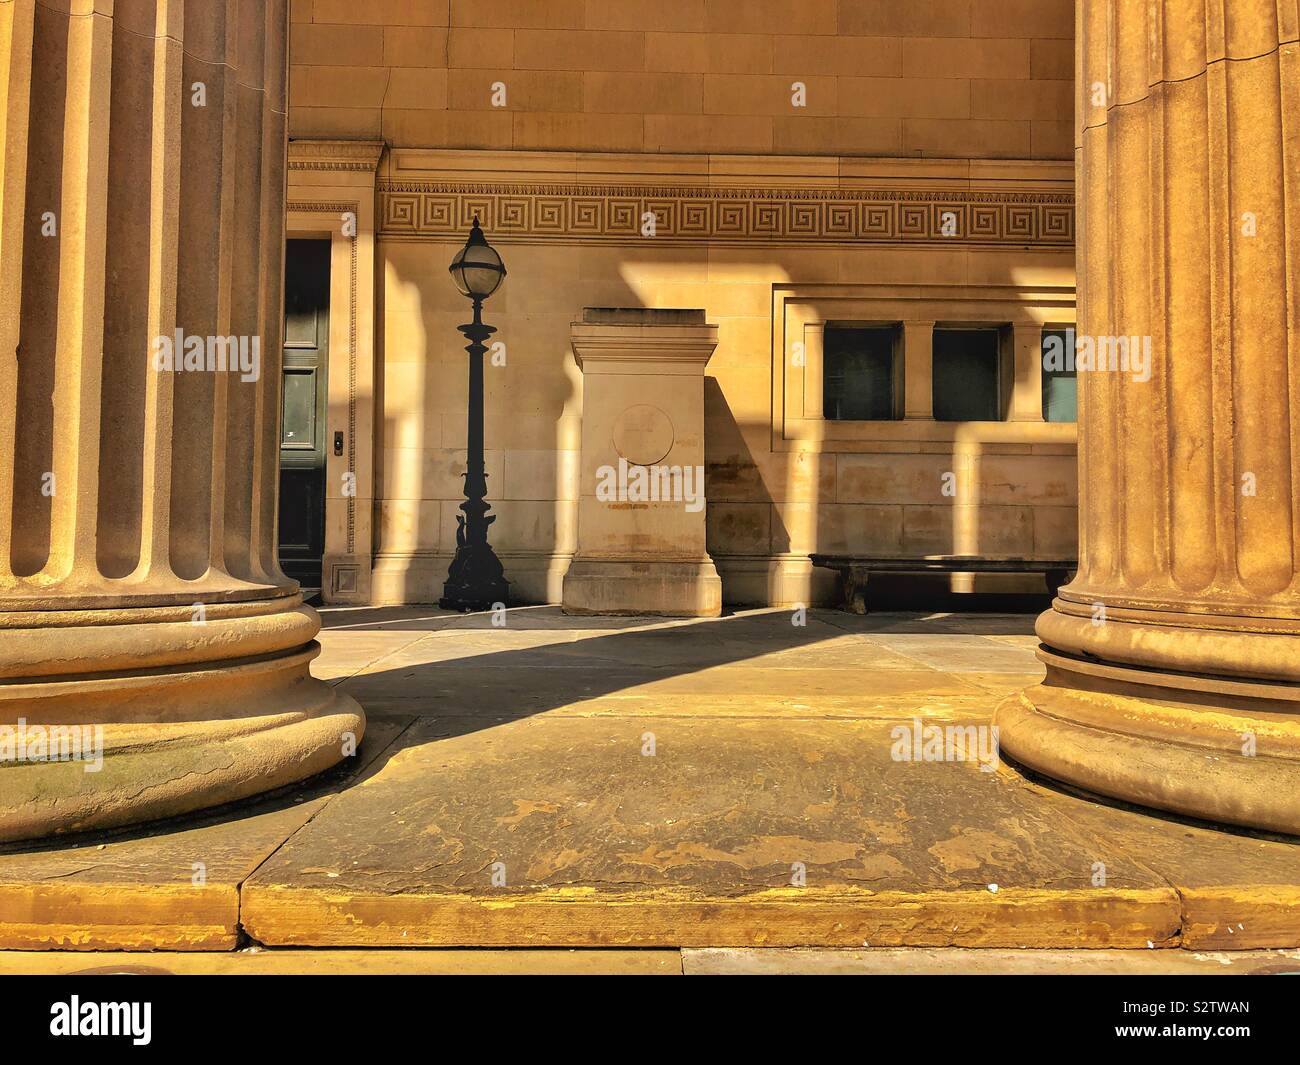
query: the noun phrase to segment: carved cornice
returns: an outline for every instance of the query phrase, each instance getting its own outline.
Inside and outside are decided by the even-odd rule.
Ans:
[[[590,239],[615,241],[642,240],[642,217],[653,211],[656,238],[682,243],[701,242],[951,244],[1074,246],[1074,194],[1033,188],[920,189],[912,188],[740,187],[669,185],[529,184],[389,180],[379,182],[380,236],[391,239],[461,238],[476,214],[493,239],[525,238],[531,241]]]
[[[383,141],[338,141],[299,140],[288,143],[288,169],[293,170],[324,171],[354,171],[375,173],[385,146]]]
[[[285,205],[285,210],[296,215],[311,215],[316,212],[322,215],[341,215],[345,211],[355,211],[359,204],[354,200],[340,200],[336,203],[329,200],[290,200]]]
[[[701,373],[718,344],[718,326],[713,324],[661,325],[631,324],[596,324],[577,322],[571,324],[571,342],[577,365],[587,373],[589,367],[602,366],[606,372],[643,373],[636,367],[649,363],[664,365],[696,366]]]
[[[328,201],[288,200],[286,204],[286,210],[291,213],[314,213],[341,214],[347,212],[357,212],[359,205],[356,200],[348,201]]]

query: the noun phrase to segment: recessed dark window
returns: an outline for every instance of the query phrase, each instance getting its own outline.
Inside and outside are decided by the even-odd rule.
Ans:
[[[938,421],[1001,421],[1001,395],[1002,331],[997,328],[970,328],[936,327],[933,334],[933,418]]]
[[[823,361],[823,417],[829,420],[881,421],[899,418],[897,370],[898,328],[894,326],[828,326],[824,334]]]
[[[1051,327],[1044,329],[1042,337],[1042,408],[1045,422],[1077,422],[1077,381],[1075,365],[1075,329],[1066,327]]]

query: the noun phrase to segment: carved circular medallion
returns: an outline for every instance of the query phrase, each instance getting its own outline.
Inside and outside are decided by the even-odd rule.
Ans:
[[[628,408],[617,418],[613,430],[613,441],[618,454],[632,464],[645,466],[658,463],[669,454],[675,438],[674,426],[668,415],[658,407],[646,404],[638,404]]]

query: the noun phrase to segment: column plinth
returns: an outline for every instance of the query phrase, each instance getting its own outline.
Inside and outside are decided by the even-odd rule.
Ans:
[[[290,784],[335,764],[354,751],[365,729],[364,713],[351,698],[309,675],[320,622],[276,561],[286,124],[285,105],[287,14],[285,1],[95,5],[73,15],[27,0],[0,9],[0,92],[0,557],[0,841],[124,825],[210,807]],[[196,342],[164,357],[176,337]]]
[[[1090,363],[1079,368],[1080,571],[1036,624],[1046,681],[1006,701],[996,713],[1003,748],[1014,760],[1095,793],[1215,821],[1300,835],[1300,365],[1300,275],[1300,11],[1274,0],[1241,0],[1194,15],[1185,3],[1084,0],[1078,5],[1076,138],[1079,211],[1079,341],[1092,346]]]
[[[571,329],[573,349],[584,380],[581,465],[577,549],[563,582],[562,606],[565,613],[715,617],[722,611],[721,581],[707,549],[704,480],[704,370],[717,345],[717,326],[705,323],[703,310],[588,308]]]

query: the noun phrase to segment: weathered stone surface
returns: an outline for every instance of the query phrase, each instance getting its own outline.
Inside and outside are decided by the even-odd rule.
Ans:
[[[860,692],[881,700],[900,699],[918,706],[927,700],[982,700],[987,685],[958,672],[944,672],[881,645],[867,629],[847,635],[832,612],[814,611],[803,625],[794,625],[789,611],[759,611],[730,615],[709,624],[562,617],[553,607],[511,611],[506,628],[493,628],[486,617],[462,628],[446,629],[379,659],[345,681],[342,688],[371,708],[506,720],[544,712],[608,712],[647,701],[655,713],[700,712],[690,708],[701,698],[713,707],[731,706],[733,712],[763,715],[817,707],[815,712],[864,711],[872,705]],[[1033,656],[1025,651],[1018,658],[1020,670],[1034,670]],[[989,640],[984,645],[989,655],[1001,655],[1005,646]],[[1011,622],[1024,630],[1029,619],[1020,617]]]
[[[85,975],[101,973],[251,975],[682,975],[682,957],[677,950],[500,950],[268,950],[255,948],[223,953],[153,953],[147,956],[112,951],[79,956],[56,952],[0,951],[0,975]]]
[[[376,716],[352,764],[309,784],[263,800],[229,807],[197,820],[161,822],[117,834],[83,835],[51,845],[10,845],[0,849],[0,950],[52,949],[71,950],[228,950],[238,942],[239,886],[258,865],[308,820],[319,813],[338,790],[373,765],[411,719]]]
[[[242,917],[251,935],[268,943],[449,944],[914,943],[1169,943],[1177,936],[1178,899],[1170,886],[1092,834],[1041,820],[1018,778],[965,763],[904,763],[891,760],[892,727],[912,720],[972,724],[988,720],[988,689],[931,666],[951,639],[982,669],[1008,654],[1007,668],[1030,669],[1029,650],[989,636],[948,636],[915,619],[877,617],[861,628],[899,629],[917,654],[906,658],[869,631],[847,633],[833,613],[813,612],[806,626],[792,626],[787,612],[756,612],[707,622],[610,624],[610,631],[538,627],[546,612],[520,611],[532,628],[446,628],[405,646],[344,683],[375,699],[430,713],[403,735],[400,752],[292,839],[244,888]],[[1118,864],[1108,890],[1090,887],[1091,864],[1100,857]],[[1006,618],[981,624],[1005,635],[1021,634],[1028,619]],[[505,887],[491,886],[496,862],[504,863]],[[791,885],[801,862],[807,887]],[[641,754],[652,733],[656,754]]]
[[[1177,889],[1182,907],[1181,943],[1196,950],[1231,950],[1290,947],[1300,944],[1300,844],[1288,838],[1224,831],[1200,823],[1158,816],[1120,804],[1099,804],[1094,797],[1077,796],[1027,781],[1034,803],[1055,811],[1086,832],[1104,833],[1105,837]]]
[[[851,950],[713,948],[682,950],[684,975],[1047,975],[1256,975],[1300,972],[1300,951],[1246,951],[1210,953],[1181,950],[1029,950],[938,948],[890,948]]]
[[[758,611],[710,621],[672,622],[555,618],[553,610],[524,610],[495,630],[484,620],[433,633],[350,679],[367,697],[435,714],[412,727],[383,771],[349,792],[266,863],[243,889],[245,927],[267,943],[404,944],[833,944],[1170,945],[1182,942],[1189,869],[1178,862],[1183,828],[1145,814],[1094,805],[1023,780],[1007,768],[988,775],[970,763],[901,763],[890,760],[891,728],[915,717],[936,724],[984,724],[997,697],[1034,675],[1029,618],[879,615],[862,618],[816,610],[797,628],[784,611]],[[1300,863],[1293,845],[1199,831],[1203,887],[1226,900],[1247,899],[1258,885],[1285,884]],[[1300,933],[1284,896],[1274,895],[1251,912],[1262,937],[1239,945],[1293,945]],[[1242,847],[1258,851],[1250,876],[1238,876]],[[791,885],[795,862],[804,862],[807,887]],[[495,862],[504,862],[505,887],[491,886]],[[1093,887],[1097,862],[1105,864],[1106,887]],[[654,735],[656,755],[641,755],[647,732]]]
[[[1008,766],[986,774],[973,762],[896,762],[890,757],[896,725],[986,725],[992,705],[1026,674],[982,671],[981,640],[991,656],[1020,655],[1029,670],[1028,617],[811,614],[800,628],[781,610],[694,621],[564,618],[556,609],[510,611],[506,627],[412,609],[325,612],[341,685],[379,683],[391,704],[422,715],[340,795],[246,807],[232,815],[84,845],[0,854],[0,918],[0,946],[142,949],[230,948],[237,926],[268,945],[399,946],[929,946],[1133,948],[1191,946],[1218,949],[1300,945],[1296,905],[1300,850],[1293,842],[1227,833],[1087,800],[1026,779]],[[936,668],[950,639],[961,650],[952,673]],[[190,885],[195,860],[208,862],[208,887]],[[375,718],[371,730],[400,728],[408,719]],[[504,863],[504,886],[492,885],[496,862]],[[642,755],[651,733],[656,754]]]
[[[617,720],[541,717],[459,735],[465,725],[421,720],[380,774],[351,790],[263,866],[244,888],[243,920],[251,935],[266,943],[310,945],[568,945],[799,944],[1144,945],[1176,942],[1180,908],[1173,888],[1103,839],[1043,813],[1015,778],[966,763],[901,763],[890,760],[891,726],[882,722],[649,718]],[[1089,886],[1096,861],[1105,861],[1112,874],[1105,889]],[[806,887],[791,886],[799,862],[806,870]],[[495,863],[503,863],[504,886],[492,887]],[[654,733],[657,754],[641,754],[648,733]]]
[[[236,975],[419,975],[767,975],[1017,974],[1022,975],[1262,975],[1300,972],[1300,951],[1199,952],[1183,950],[1028,950],[913,947],[856,949],[776,948],[688,948],[681,950],[583,950],[333,949],[251,948],[233,952],[152,953],[98,952],[89,955],[58,952],[0,951],[0,975],[189,974]]]

